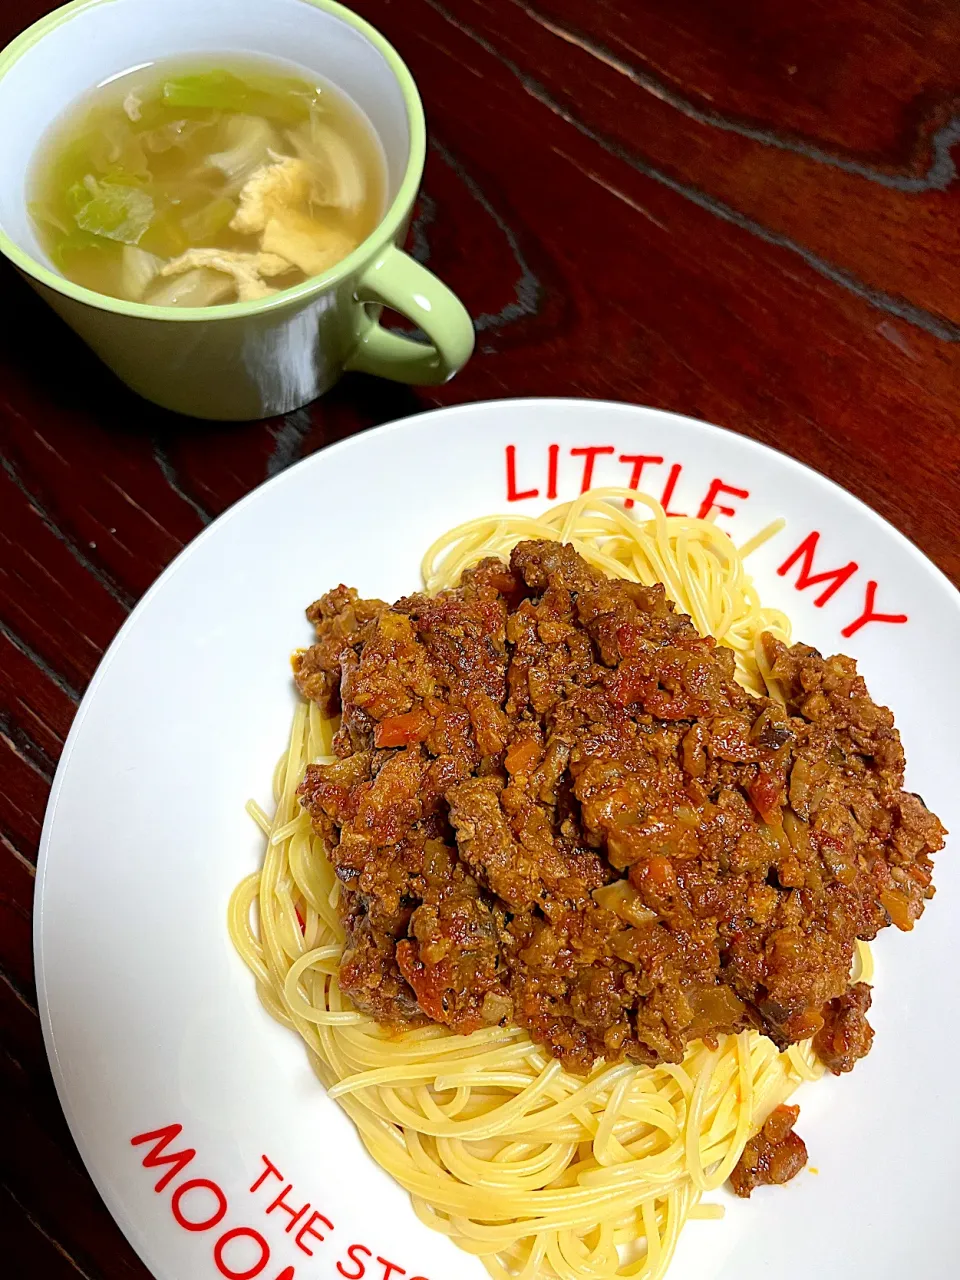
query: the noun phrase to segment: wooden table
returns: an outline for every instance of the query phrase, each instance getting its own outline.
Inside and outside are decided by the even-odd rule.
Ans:
[[[30,943],[34,866],[47,792],[76,706],[106,646],[138,598],[188,540],[250,489],[304,455],[368,426],[438,405],[513,394],[606,397],[659,406],[713,421],[778,447],[843,484],[910,536],[955,582],[960,581],[960,190],[952,148],[960,136],[960,8],[946,0],[814,0],[791,6],[767,0],[359,0],[356,7],[394,42],[420,83],[432,137],[412,242],[413,251],[456,289],[477,321],[477,354],[452,385],[424,392],[351,376],[311,408],[258,424],[210,425],[176,418],[139,400],[119,384],[4,265],[0,381],[3,469],[0,479],[0,1112],[0,1270],[6,1276],[110,1278],[147,1275],[97,1197],[70,1138],[47,1070],[36,1007]],[[44,0],[9,0],[0,17],[2,44],[51,6]]]

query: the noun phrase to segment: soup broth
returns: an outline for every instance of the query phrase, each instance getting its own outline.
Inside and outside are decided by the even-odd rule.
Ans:
[[[353,250],[378,225],[384,210],[385,171],[379,141],[365,117],[342,93],[283,64],[256,58],[232,56],[155,64],[114,78],[75,104],[39,145],[29,180],[29,208],[41,246],[62,275],[97,292],[160,306],[203,306],[261,298],[326,271]]]

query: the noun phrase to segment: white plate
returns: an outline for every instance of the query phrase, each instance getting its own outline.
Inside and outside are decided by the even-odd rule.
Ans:
[[[351,1256],[366,1260],[366,1280],[481,1280],[483,1267],[417,1221],[403,1192],[367,1158],[349,1122],[316,1083],[300,1040],[267,1017],[227,936],[224,911],[235,881],[258,865],[263,845],[243,807],[249,795],[267,804],[272,766],[284,746],[293,702],[287,654],[310,639],[304,605],[340,580],[390,600],[417,587],[420,554],[438,533],[466,518],[499,509],[537,511],[547,506],[551,455],[556,456],[558,498],[574,497],[595,447],[593,483],[624,483],[634,467],[623,455],[649,455],[640,486],[660,498],[672,475],[671,510],[694,514],[711,492],[735,513],[721,518],[739,543],[779,515],[788,525],[750,561],[765,601],[789,611],[798,639],[858,657],[875,699],[893,706],[908,751],[908,782],[955,832],[960,828],[956,725],[960,724],[960,683],[954,661],[960,636],[960,596],[904,537],[839,488],[780,454],[713,427],[653,410],[600,402],[525,400],[472,405],[415,417],[348,440],[291,468],[232,508],[183,553],[144,597],[105,656],[70,733],[46,815],[37,888],[36,963],[46,1043],[62,1104],[83,1157],[108,1206],[157,1280],[214,1280],[225,1275],[306,1280],[359,1276]],[[852,1075],[803,1088],[801,1127],[814,1165],[785,1189],[766,1189],[744,1204],[721,1192],[727,1219],[688,1225],[670,1280],[755,1280],[775,1266],[778,1280],[806,1280],[812,1268],[826,1277],[956,1276],[956,1190],[960,1182],[960,1112],[953,1078],[960,1049],[960,973],[954,942],[960,917],[960,863],[948,846],[937,862],[938,894],[912,936],[885,931],[876,947],[875,1047]],[[133,1137],[174,1124],[183,1129],[165,1151],[196,1150],[188,1166],[143,1166],[152,1144],[131,1145]],[[783,574],[779,568],[818,533],[807,575],[847,571],[802,589],[803,554]],[[857,627],[873,581],[875,611],[906,616],[906,622],[870,621]],[[286,1233],[292,1214],[270,1205],[287,1186],[286,1204],[313,1207]],[[335,1225],[322,1242],[302,1229],[315,1211]],[[278,1171],[253,1191],[266,1156]]]

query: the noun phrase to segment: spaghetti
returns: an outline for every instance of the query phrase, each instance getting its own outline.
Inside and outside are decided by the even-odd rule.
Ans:
[[[271,818],[252,802],[248,808],[268,838],[263,867],[237,886],[230,903],[229,933],[256,978],[258,994],[271,1016],[301,1034],[318,1078],[355,1123],[369,1154],[408,1191],[420,1219],[478,1257],[497,1280],[553,1276],[560,1280],[656,1279],[664,1275],[686,1219],[722,1216],[722,1208],[700,1201],[728,1178],[753,1132],[802,1083],[823,1073],[807,1041],[780,1053],[769,1039],[751,1030],[721,1038],[714,1050],[697,1041],[679,1064],[599,1063],[587,1077],[570,1073],[517,1026],[493,1026],[462,1037],[437,1024],[397,1033],[352,1007],[337,983],[345,936],[337,911],[339,883],[296,793],[307,764],[330,758],[334,726],[314,704],[302,703],[295,713],[289,746],[274,775],[275,813]],[[780,526],[772,525],[739,551],[713,521],[666,516],[659,504],[642,494],[613,489],[592,491],[539,517],[503,516],[470,521],[437,539],[422,561],[425,587],[430,594],[457,583],[463,570],[489,555],[504,557],[523,538],[565,541],[605,574],[649,585],[659,581],[701,632],[734,649],[739,683],[756,694],[767,690],[760,636],[765,630],[789,640],[789,619],[764,607],[742,560]],[[642,524],[613,503],[625,499],[650,509]],[[861,970],[869,964],[869,953],[857,944]]]

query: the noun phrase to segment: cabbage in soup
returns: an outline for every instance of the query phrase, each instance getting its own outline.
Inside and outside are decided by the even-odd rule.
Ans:
[[[227,55],[213,60],[160,63],[116,77],[77,103],[40,143],[29,179],[29,208],[40,244],[62,275],[97,292],[155,305],[196,307],[262,298],[324,272],[351,252],[376,226],[384,211],[384,167],[379,141],[365,117],[342,93],[280,63]]]

